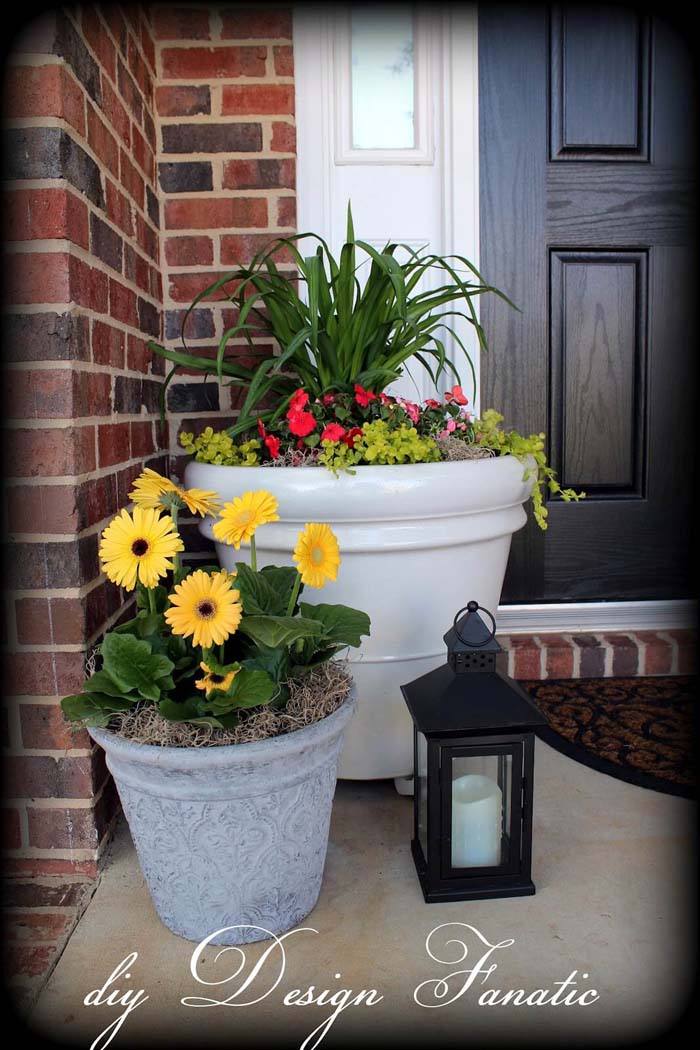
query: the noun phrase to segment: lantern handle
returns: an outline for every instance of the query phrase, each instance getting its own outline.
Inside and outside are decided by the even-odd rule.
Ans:
[[[495,638],[496,630],[496,624],[495,619],[491,612],[478,604],[479,603],[473,600],[457,612],[454,618],[453,627],[457,636],[463,644],[475,647],[481,647],[487,644]],[[458,620],[462,613],[467,611],[467,620],[470,615],[479,610],[483,611],[490,619],[492,624],[492,630],[484,640],[480,642],[467,641],[462,635],[458,626]]]

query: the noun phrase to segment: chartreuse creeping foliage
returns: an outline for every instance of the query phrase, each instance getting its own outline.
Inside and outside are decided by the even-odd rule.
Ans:
[[[546,530],[548,511],[542,499],[545,487],[553,494],[558,494],[565,502],[576,501],[586,497],[584,492],[578,493],[571,488],[563,489],[556,479],[555,471],[548,465],[544,449],[544,433],[536,434],[525,437],[515,430],[505,431],[499,427],[504,417],[491,408],[474,424],[477,435],[477,444],[496,450],[500,455],[511,454],[527,464],[528,456],[535,460],[535,469],[527,466],[524,476],[525,481],[535,473],[535,482],[532,492],[533,514],[541,529]]]

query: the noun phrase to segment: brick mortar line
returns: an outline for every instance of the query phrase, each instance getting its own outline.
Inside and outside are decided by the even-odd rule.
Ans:
[[[64,588],[18,588],[7,592],[15,601],[19,598],[42,596],[40,597],[72,598],[81,598],[85,597],[95,589],[105,579],[101,573],[92,580],[78,587]]]
[[[95,748],[30,748],[23,746],[18,748],[13,747],[3,752],[9,757],[18,757],[22,758],[41,757],[52,758],[57,761],[64,758],[90,758],[95,752]],[[43,798],[32,797],[31,803],[40,807],[48,801]],[[6,804],[11,800],[5,799]],[[80,800],[87,802],[85,798]]]
[[[35,430],[58,431],[70,429],[79,429],[85,426],[95,426],[116,425],[117,423],[152,422],[158,418],[154,413],[147,413],[141,414],[114,412],[109,415],[99,416],[60,417],[55,419],[49,417],[15,418],[6,420],[4,427],[7,431],[26,430]]]
[[[98,480],[111,476],[120,471],[143,462],[144,458],[155,458],[166,450],[157,450],[146,457],[134,457],[110,466],[99,467],[92,471],[74,475],[29,476],[25,478],[21,476],[12,476],[4,479],[5,484],[26,485],[37,487],[44,485],[69,485],[74,488],[87,481]]]
[[[121,240],[135,251],[141,259],[154,269],[158,268],[157,260],[148,255],[135,238],[126,233],[109,218],[106,211],[93,204],[85,195],[80,193],[73,184],[65,178],[46,178],[42,179],[20,179],[6,180],[3,185],[5,190],[9,192],[49,189],[64,190],[71,193],[74,198],[85,203],[89,214],[94,214],[122,239]],[[155,228],[148,215],[149,226],[160,242],[162,231],[161,227]],[[160,192],[155,186],[152,191],[158,195],[160,204]],[[25,243],[38,243],[37,242],[5,242],[18,244]],[[126,281],[130,280],[122,274],[120,276]],[[45,123],[37,126],[47,127]],[[117,186],[122,192],[124,187]],[[97,259],[96,255],[91,258]]]
[[[120,271],[114,270],[89,251],[69,240],[62,238],[38,240],[6,242],[7,254],[22,255],[32,255],[39,254],[54,255],[67,254],[84,262],[97,271],[114,280],[118,280],[139,297],[149,300],[151,305],[158,309],[163,305],[158,300],[135,284]],[[150,260],[152,267],[157,270],[155,262]]]
[[[9,50],[5,60],[7,67],[12,69],[25,67],[32,68],[39,68],[44,65],[49,66],[63,66],[72,72],[71,68],[62,56],[51,54],[46,54],[39,52],[20,52]],[[84,89],[78,80],[77,82],[84,92]]]
[[[643,640],[633,631],[630,636],[631,636],[638,649],[638,676],[644,676],[646,671],[647,643]]]
[[[3,906],[3,910],[10,918],[15,915],[26,915],[29,911],[32,915],[37,914],[53,914],[58,913],[72,915],[76,910],[76,905],[33,905],[7,905]],[[62,876],[56,876],[57,879]],[[34,941],[34,937],[32,937],[32,942]]]
[[[193,201],[228,200],[233,197],[250,199],[274,201],[274,200],[296,198],[296,191],[290,187],[253,187],[243,189],[233,188],[207,191],[199,190],[188,191],[181,193],[163,193],[164,204],[178,201],[188,202]],[[240,229],[246,232],[253,232],[261,227],[230,227],[209,227],[205,229],[229,231]],[[265,157],[260,159],[294,159],[297,154],[286,154],[273,157]],[[202,154],[189,154],[183,155],[185,162],[206,156]],[[166,225],[160,231],[162,236],[173,232],[173,228]],[[263,232],[268,232],[270,227],[265,227]],[[224,164],[228,156],[224,158],[220,158]],[[242,159],[238,157],[233,159]]]
[[[102,32],[107,34],[115,47],[117,59],[123,59],[122,64],[135,84],[144,104],[146,100],[137,81],[130,69],[128,59],[124,58],[118,43],[112,34],[111,29],[108,25],[106,20],[98,15]],[[81,26],[73,16],[71,11],[67,11],[68,16],[73,25],[75,30],[93,57],[100,71],[106,73],[108,79],[118,92],[118,80],[113,80],[97,55],[93,50]],[[127,38],[132,38],[141,57],[151,75],[151,79],[154,83],[156,74],[151,67],[139,37],[127,22]],[[155,41],[150,24],[144,18],[143,20],[155,49]],[[114,69],[118,68],[117,61]]]
[[[193,48],[211,50],[215,51],[224,48],[259,46],[292,46],[293,38],[283,37],[251,37],[241,38],[215,37],[211,36],[209,40],[200,38],[175,38],[171,40],[153,37],[157,61],[162,58],[162,52],[166,50],[185,50]],[[162,72],[157,63],[157,79],[162,79]],[[250,9],[242,9],[246,12]]]
[[[657,632],[662,639],[670,644],[671,648],[671,667],[669,673],[670,677],[679,673],[679,646],[675,638],[666,631]]]
[[[135,239],[131,237],[112,221],[107,214],[78,192],[73,184],[64,179],[28,180],[26,181],[43,185],[31,186],[23,185],[22,180],[15,180],[6,188],[8,192],[29,192],[33,190],[50,189],[62,190],[70,194],[73,199],[86,204],[89,224],[89,217],[93,214],[138,255],[140,259],[153,269],[157,269],[157,262],[148,255]],[[57,244],[66,244],[90,256],[90,260],[98,261],[100,270],[107,265],[89,250],[66,238],[43,238],[37,239],[12,241],[7,239],[4,243],[5,251],[42,251]],[[133,288],[139,288],[139,294],[153,299],[149,292],[144,291],[121,272],[108,267],[106,271],[109,275],[118,274],[121,280]],[[21,245],[31,245],[37,247],[22,249]],[[160,240],[161,232],[159,228],[156,233]]]
[[[241,87],[248,88],[283,87],[294,87],[296,82],[294,75],[267,72],[259,76],[248,74],[214,77],[195,76],[184,78],[158,77],[155,82],[154,113],[158,118],[168,122],[178,122],[178,115],[162,114],[158,108],[157,89],[207,86],[211,88]],[[212,104],[212,112],[199,114],[182,114],[183,118],[190,120],[197,117],[210,118],[217,115]],[[249,118],[255,114],[223,114],[219,109],[219,115],[234,119]],[[223,92],[219,91],[219,99],[223,100]],[[267,117],[271,116],[268,112],[261,115]]]
[[[119,377],[141,379],[147,379],[157,382],[162,382],[165,377],[159,374],[147,373],[131,369],[126,366],[122,369],[114,366],[93,361],[82,361],[78,359],[63,360],[47,360],[3,362],[3,367],[5,371],[32,372],[51,371],[82,372],[91,375],[107,375],[113,378]],[[103,419],[112,417],[94,417],[82,417],[80,418]],[[142,333],[139,338],[146,342],[148,341]],[[157,418],[156,414],[152,413],[153,417]],[[43,310],[42,312],[56,312]]]
[[[104,74],[111,87],[121,102],[129,118],[131,125],[136,125],[141,133],[145,131],[143,125],[139,125],[132,113],[126,99],[122,94],[119,87],[118,69],[120,61],[135,85],[144,107],[155,124],[155,113],[148,109],[148,103],[139,83],[131,70],[128,58],[123,55],[119,46],[105,20],[98,16],[102,32],[106,34],[115,48],[115,77],[113,78],[91,45],[81,26],[68,13],[75,28],[86,48],[92,56],[99,70],[100,74]],[[156,71],[152,68],[142,45],[140,37],[127,24],[127,33],[129,38],[133,39],[138,52],[148,71],[153,91],[153,99],[155,103],[155,91]],[[155,49],[155,43],[150,26],[144,21]],[[86,104],[89,96],[85,90]]]
[[[4,851],[8,859],[46,860],[51,859],[74,861],[96,860],[96,851],[86,848],[66,849],[62,848],[38,847],[27,846]]]
[[[203,273],[201,274],[215,273],[222,269],[233,273],[236,271],[229,268],[236,265],[232,263],[225,263],[218,267],[213,264],[174,265],[176,264],[169,265],[169,272],[175,275]],[[290,264],[279,264],[278,269],[280,273],[292,276],[297,271],[288,269]],[[187,232],[182,235],[186,236],[192,236],[195,234]],[[221,230],[221,236],[228,236],[229,234]],[[253,231],[257,237],[258,231]]]
[[[14,807],[18,813],[18,819],[20,831],[20,849],[24,849],[29,848],[29,841],[30,837],[29,828],[29,818],[26,805]],[[7,799],[3,802],[7,806]]]
[[[82,83],[76,76],[72,67],[63,56],[45,55],[38,53],[28,53],[27,57],[37,59],[37,61],[11,63],[16,69],[26,65],[36,69],[45,66],[60,66],[65,70],[73,84],[79,90],[83,103],[83,115],[87,126],[87,115],[90,104],[104,118],[104,122],[114,134],[117,141],[130,151],[132,147],[122,138],[121,133],[112,123],[107,114],[91,97]],[[130,131],[135,125],[151,150],[142,124],[140,126],[131,112],[128,102],[119,89],[118,78],[113,79],[92,48],[82,29],[76,25],[76,31],[97,65],[100,75],[104,75],[121,104],[129,120]],[[154,105],[152,110],[148,109],[146,100],[128,65],[128,60],[123,61],[124,67],[135,84],[144,107],[148,112],[155,126],[156,121],[155,102],[155,73],[150,67],[140,42],[132,33],[137,46],[146,65],[149,69],[154,89]],[[105,23],[101,22],[103,32],[107,33],[114,45],[117,56],[124,58]],[[139,169],[150,182],[150,178],[132,154],[132,156]],[[66,122],[67,127],[75,134],[81,135],[78,131]],[[31,120],[44,118],[11,118]],[[66,118],[47,118],[65,120]],[[118,68],[115,60],[115,70]]]
[[[156,236],[161,232],[154,225],[146,210],[142,209],[130,195],[124,186],[114,177],[105,164],[94,151],[87,139],[62,117],[56,116],[8,118],[4,121],[6,128],[19,129],[30,127],[47,129],[56,128],[65,131],[74,142],[89,155],[97,167],[101,176],[108,178],[113,184],[129,201]],[[158,192],[157,183],[152,183],[149,176],[145,178],[154,193]],[[11,180],[12,184],[39,181],[16,179]],[[76,190],[67,179],[57,179],[51,181],[62,182]],[[106,209],[100,214],[100,218],[107,216]],[[153,150],[154,164],[157,150]],[[123,234],[124,238],[131,240],[127,234]],[[84,201],[88,203],[86,196]]]
[[[109,772],[92,796],[78,798],[52,797],[48,798],[26,797],[17,797],[4,800],[6,805],[11,804],[13,808],[26,809],[32,808],[46,811],[71,809],[86,810],[94,810],[111,780]],[[57,755],[63,758],[63,751],[45,756],[36,756],[40,757],[52,757],[58,761]],[[98,750],[96,746],[93,750],[82,757],[89,757]],[[31,755],[24,755],[20,757],[35,757]]]
[[[77,653],[85,654],[87,643],[36,643],[30,644],[17,642],[13,647],[12,654],[30,654]]]
[[[37,885],[45,887],[55,887],[58,881],[64,882],[68,882],[90,886],[94,881],[94,877],[75,872],[70,874],[64,873],[55,875],[43,874],[37,875],[19,874],[13,877],[13,882],[20,884],[26,884]],[[65,907],[73,907],[71,904]]]
[[[84,316],[93,321],[98,321],[125,332],[125,334],[132,335],[146,342],[154,337],[118,319],[114,318],[108,313],[101,313],[89,307],[79,304],[74,300],[53,303],[47,302],[40,303],[12,304],[12,308],[5,310],[5,313],[23,315],[28,313],[37,314],[48,313],[71,314],[76,317]],[[85,365],[96,363],[93,361],[85,361]],[[132,373],[143,376],[145,373]],[[162,303],[159,307],[162,311]]]

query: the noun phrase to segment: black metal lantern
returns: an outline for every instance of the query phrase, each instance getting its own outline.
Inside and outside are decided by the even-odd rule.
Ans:
[[[534,753],[534,729],[546,721],[519,684],[496,670],[496,655],[503,650],[495,640],[496,626],[492,614],[482,609],[491,622],[490,630],[479,614],[479,603],[472,601],[456,615],[452,629],[444,636],[448,651],[448,663],[401,688],[414,723],[414,833],[412,851],[426,902],[506,897],[533,894],[536,890],[531,878],[531,853]]]

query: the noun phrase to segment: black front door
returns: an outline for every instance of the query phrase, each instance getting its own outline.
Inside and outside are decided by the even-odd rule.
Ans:
[[[497,407],[518,430],[547,433],[549,456],[564,485],[586,490],[587,500],[575,504],[549,499],[549,530],[543,534],[531,523],[514,539],[503,601],[662,599],[690,595],[689,510],[693,484],[694,435],[691,427],[695,393],[694,363],[696,312],[692,170],[696,129],[693,113],[695,86],[689,54],[679,30],[662,18],[624,5],[506,6],[483,3],[479,15],[481,270],[488,281],[504,289],[523,312],[517,313],[495,298],[481,304],[490,350],[483,361],[482,407]]]

